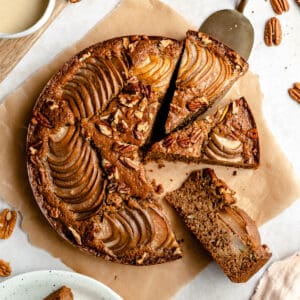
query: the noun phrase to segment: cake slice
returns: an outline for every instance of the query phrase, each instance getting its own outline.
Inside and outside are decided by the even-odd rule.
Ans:
[[[225,106],[221,107],[215,112],[210,114],[205,117],[199,117],[194,121],[185,127],[170,134],[160,141],[152,145],[146,157],[146,161],[153,160],[165,159],[170,161],[177,160],[200,163],[199,162],[229,166],[247,168],[257,168],[260,160],[259,141],[256,124],[247,102],[243,97]]]
[[[43,299],[46,300],[73,300],[73,294],[71,289],[65,286],[62,286],[62,287],[52,293],[45,298]]]
[[[206,111],[216,100],[221,98],[230,88],[236,80],[246,72],[248,68],[247,62],[235,52],[223,44],[217,41],[206,34],[200,32],[188,31],[185,43],[185,49],[182,58],[176,82],[176,89],[173,97],[165,126],[166,133],[169,133],[181,125],[186,124],[189,120]]]
[[[204,169],[198,171],[192,172],[188,178],[179,189],[167,194],[164,199],[171,204],[182,218],[188,229],[192,232],[223,270],[230,280],[234,282],[245,282],[261,268],[269,259],[271,255],[267,246],[261,244],[260,236],[255,223],[247,214],[247,213],[235,205],[236,201],[233,191],[221,180],[219,180],[212,169]]]

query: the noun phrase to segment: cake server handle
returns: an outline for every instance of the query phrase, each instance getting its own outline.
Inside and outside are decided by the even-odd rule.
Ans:
[[[241,0],[236,8],[237,11],[241,13],[243,13],[246,6],[249,0]]]

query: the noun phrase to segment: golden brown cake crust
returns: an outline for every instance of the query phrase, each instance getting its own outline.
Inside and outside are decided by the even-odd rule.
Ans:
[[[192,172],[189,177],[180,188],[166,195],[164,199],[172,205],[181,216],[188,229],[192,232],[214,259],[221,267],[230,280],[234,282],[245,282],[263,266],[269,259],[271,255],[266,245],[261,245],[260,236],[255,223],[246,213],[235,205],[236,201],[234,196],[235,192],[230,189],[224,182],[217,177],[212,169],[205,169]]]
[[[130,36],[117,38],[94,45],[84,50],[67,62],[57,74],[52,77],[42,92],[34,107],[28,130],[27,141],[27,164],[29,180],[36,200],[42,212],[57,232],[65,239],[80,249],[109,260],[127,264],[142,265],[160,263],[182,257],[181,251],[165,215],[154,194],[153,187],[146,177],[138,152],[139,148],[148,141],[153,124],[150,119],[154,120],[168,86],[181,51],[181,42],[163,37]]]

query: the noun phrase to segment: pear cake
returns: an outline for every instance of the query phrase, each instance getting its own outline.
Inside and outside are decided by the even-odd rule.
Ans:
[[[258,168],[260,156],[258,132],[254,118],[247,102],[243,97],[233,101],[229,104],[218,108],[216,112],[208,114],[204,117],[200,116],[195,121],[181,129],[179,129],[152,145],[146,157],[146,160],[155,160],[164,159],[172,161],[175,159],[187,162],[198,162],[246,168]]]
[[[212,169],[203,169],[201,170],[192,172],[188,178],[180,188],[166,195],[165,200],[170,203],[181,216],[188,229],[192,232],[223,270],[230,280],[234,282],[245,282],[263,266],[269,259],[271,255],[267,246],[261,244],[260,236],[255,223],[247,214],[246,212],[236,206],[235,192],[230,189],[223,181],[218,178]]]
[[[96,44],[80,52],[64,64],[58,73],[53,76],[44,88],[34,106],[27,133],[27,167],[29,180],[35,200],[46,218],[60,236],[81,250],[114,262],[133,265],[149,265],[171,261],[182,257],[182,251],[156,194],[155,184],[148,179],[143,163],[146,153],[149,160],[161,158],[175,160],[205,162],[250,168],[257,168],[259,161],[259,144],[255,122],[245,99],[239,99],[203,117],[203,112],[223,95],[237,79],[246,72],[248,65],[238,54],[204,34],[188,31],[185,44],[170,38],[140,35],[116,38]],[[161,128],[171,125],[168,130],[173,132],[154,144],[157,125]],[[161,115],[167,103],[171,105],[165,115],[166,125],[162,120]],[[180,111],[174,120],[174,107]],[[176,87],[170,84],[177,77]]]
[[[169,133],[181,125],[185,124],[190,120],[196,117],[204,112],[226,93],[237,79],[247,72],[248,68],[248,63],[239,55],[228,47],[202,32],[188,31],[185,40],[185,48],[182,57],[176,81],[176,87],[169,111],[165,127],[166,133]]]
[[[181,250],[167,219],[153,192],[153,187],[147,179],[138,154],[139,147],[145,143],[149,137],[156,114],[164,97],[181,52],[181,42],[166,38],[142,36],[131,36],[109,40],[87,48],[67,62],[62,68],[47,84],[36,102],[28,129],[27,142],[29,180],[36,200],[42,212],[57,232],[66,240],[83,250],[111,261],[127,264],[142,265],[161,263],[182,257]]]

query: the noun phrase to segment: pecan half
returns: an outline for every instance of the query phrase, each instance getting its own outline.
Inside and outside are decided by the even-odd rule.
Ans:
[[[290,11],[289,10],[289,6],[290,8],[288,0],[271,0],[271,5],[275,13],[280,15],[284,12]]]
[[[124,183],[120,183],[117,187],[117,191],[121,194],[130,194],[130,187],[128,186]]]
[[[181,146],[183,148],[189,148],[191,146],[191,142],[189,137],[185,136],[179,136],[177,139],[177,141],[180,147]]]
[[[295,0],[296,4],[298,4],[300,7],[300,0]]]
[[[268,20],[265,26],[265,30],[264,35],[265,44],[268,46],[276,45],[276,46],[280,44],[282,40],[282,31],[280,22],[276,17],[272,17],[272,18]]]
[[[6,239],[10,237],[14,229],[16,222],[17,217],[17,213],[15,211],[11,211],[8,209],[4,209],[1,214],[0,217],[0,239]]]
[[[130,158],[121,156],[120,159],[120,160],[124,166],[128,167],[136,171],[139,170],[140,166],[139,167],[139,162],[131,159]]]
[[[176,140],[174,136],[170,135],[171,136],[168,136],[164,139],[162,145],[163,143],[163,146],[167,148],[171,146]]]
[[[299,103],[300,103],[300,84],[298,81],[296,84],[295,82],[292,89],[291,87],[288,91],[291,98]]]
[[[202,129],[200,128],[198,129],[194,128],[190,136],[190,142],[193,144],[197,143],[202,138],[203,134]]]
[[[4,261],[0,259],[0,277],[6,277],[10,275],[11,273],[11,268],[9,263]]]
[[[136,145],[128,144],[123,142],[117,141],[116,143],[115,141],[112,147],[113,151],[117,152],[124,155],[125,154],[133,153],[134,152],[138,150],[138,147]]]
[[[202,107],[206,107],[208,104],[208,102],[206,98],[204,97],[200,97],[202,98],[196,98],[191,101],[187,104],[187,108],[191,111],[193,112],[198,110],[198,109]]]
[[[33,114],[33,119],[32,117],[31,121],[33,124],[38,123],[42,126],[49,128],[51,128],[52,127],[50,123],[50,122],[47,117],[45,117],[42,113],[38,111],[34,111]]]

